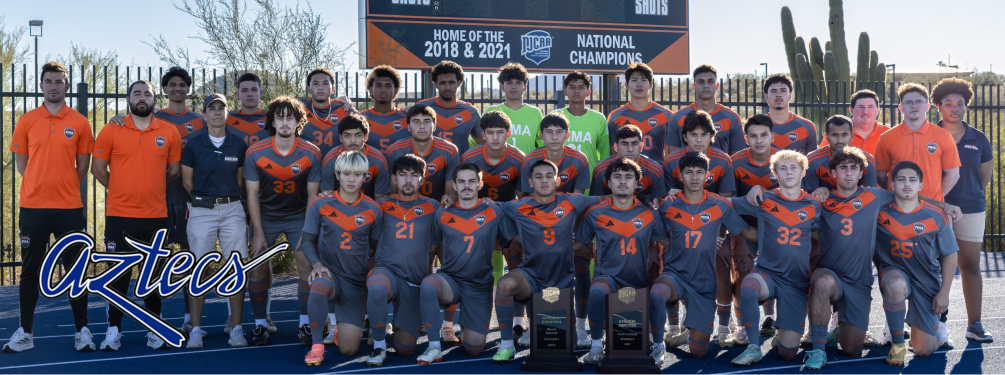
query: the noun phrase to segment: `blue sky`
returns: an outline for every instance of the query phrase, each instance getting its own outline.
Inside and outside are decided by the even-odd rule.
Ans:
[[[859,32],[867,31],[871,38],[871,47],[878,52],[882,63],[896,63],[898,72],[944,72],[952,70],[935,66],[937,62],[950,60],[964,70],[988,71],[996,63],[996,71],[1005,71],[1005,50],[988,40],[998,41],[1005,33],[1000,16],[1005,13],[1005,2],[970,0],[939,1],[931,0],[845,0],[844,5],[846,39],[854,71]],[[162,35],[173,45],[187,45],[195,57],[205,57],[205,44],[189,38],[200,32],[192,18],[175,9],[170,1],[161,0],[141,2],[118,0],[88,1],[86,6],[79,0],[48,0],[43,3],[17,1],[15,7],[4,7],[7,26],[26,25],[32,18],[45,21],[44,35],[39,41],[39,56],[67,54],[71,41],[89,48],[117,51],[123,64],[161,65],[151,48],[141,42],[151,40],[150,35]],[[813,35],[824,41],[829,39],[827,0],[690,0],[690,48],[692,68],[703,63],[711,63],[722,73],[751,72],[763,73],[762,61],[768,63],[770,73],[788,71],[781,35],[780,8],[787,4],[793,11],[797,33],[808,41]],[[332,41],[342,47],[357,39],[357,0],[314,0],[310,5],[330,24],[329,35]],[[296,0],[276,0],[281,4],[292,3]],[[33,43],[33,38],[25,37],[25,43]]]

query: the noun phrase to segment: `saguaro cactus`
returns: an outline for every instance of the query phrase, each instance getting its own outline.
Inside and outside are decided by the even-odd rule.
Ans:
[[[837,73],[835,78],[839,81],[849,81],[850,77],[850,69],[848,55],[847,45],[845,41],[843,4],[843,0],[829,0],[830,9],[829,16],[829,21],[830,39],[832,43],[832,49],[836,62]]]
[[[858,46],[857,64],[856,71],[856,80],[860,89],[867,87],[869,81],[872,75],[870,69],[870,42],[868,34],[863,31],[860,35]]]
[[[876,90],[873,90],[878,94],[880,103],[885,102],[885,98],[886,94],[889,90],[886,86],[886,65],[883,63],[878,63],[875,69],[873,69],[873,81],[876,82]]]
[[[797,79],[797,68],[795,60],[796,49],[795,51],[795,42],[796,34],[794,26],[792,14],[790,10],[787,6],[783,6],[781,12],[783,40],[785,47],[790,73],[793,79]]]

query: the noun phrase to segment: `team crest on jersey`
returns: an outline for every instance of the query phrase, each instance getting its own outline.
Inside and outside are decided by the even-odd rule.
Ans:
[[[292,173],[295,174],[299,174],[299,171],[300,173],[302,167],[301,164],[297,163],[293,163],[290,168]]]
[[[914,224],[913,228],[916,234],[920,235],[920,234],[924,233],[924,232],[926,228],[925,224],[921,222],[918,222]]]
[[[711,219],[711,214],[707,212],[702,212],[700,215],[700,219],[703,224],[707,224]]]
[[[706,184],[710,184],[715,181],[715,177],[714,173],[708,173],[708,176],[706,180]]]
[[[264,130],[266,123],[266,122],[262,120],[258,120],[260,121],[257,121],[257,126],[261,129],[259,130]]]
[[[564,208],[560,207],[559,207],[554,210],[554,212],[555,216],[559,219],[561,219],[565,216],[565,212]]]
[[[22,248],[26,248],[30,246],[30,237],[28,236],[21,236],[20,239],[21,246]]]
[[[339,119],[339,118],[338,114],[332,113],[329,118],[329,121],[334,124],[334,123],[338,123]]]
[[[568,173],[564,172],[561,172],[559,176],[561,181],[563,184],[568,182],[569,178],[570,177]]]
[[[460,125],[462,122],[463,124],[463,116],[459,115],[455,115],[454,118],[455,123],[458,125]]]
[[[483,215],[477,215],[475,218],[475,223],[479,226],[485,225],[484,224],[487,218]]]
[[[772,174],[769,175],[769,182],[773,184],[777,184],[778,182],[777,176],[772,173]]]
[[[166,143],[166,139],[162,136],[157,136],[155,139],[155,144],[160,148]]]
[[[105,248],[106,252],[115,252],[116,248],[116,244],[114,241],[110,241],[105,244]]]
[[[641,183],[637,183],[635,189],[636,193],[638,193],[642,191],[643,189],[643,187]]]
[[[187,132],[191,132],[190,133],[194,131],[194,124],[190,123],[185,123],[184,126]]]
[[[416,215],[417,216],[422,216],[424,212],[423,208],[416,206],[418,207],[414,207],[413,211]]]
[[[504,172],[499,175],[500,180],[505,183],[509,181],[511,177],[509,173]]]
[[[431,175],[435,173],[437,169],[437,166],[434,164],[428,164],[427,167],[427,173]]]
[[[863,201],[860,199],[857,198],[852,200],[852,205],[856,210],[860,210],[861,209],[863,205]]]
[[[721,123],[717,122],[716,122],[713,124],[717,132],[721,131],[722,125]]]
[[[521,55],[538,65],[544,61],[549,59],[553,40],[548,32],[540,30],[533,30],[521,36]]]
[[[66,127],[64,130],[64,135],[65,135],[67,139],[72,139],[75,133],[74,129],[70,127]]]
[[[800,221],[805,221],[808,217],[808,213],[804,210],[800,209],[797,213],[797,215]]]
[[[392,124],[393,128],[397,131],[402,129],[403,125],[401,121],[394,121]]]
[[[657,119],[655,118],[649,118],[648,121],[649,126],[651,127],[655,127],[657,124]]]
[[[364,181],[367,182],[368,182],[372,179],[371,178],[372,175],[370,171],[367,171]]]
[[[934,142],[929,142],[927,145],[927,150],[930,154],[934,154],[937,150],[937,144]]]
[[[636,230],[640,230],[643,226],[644,224],[642,219],[640,218],[634,218],[632,221],[632,223]]]
[[[794,142],[798,140],[798,133],[794,132],[789,132],[787,135],[790,142]]]
[[[358,214],[354,216],[355,224],[356,222],[357,226],[362,226],[364,223],[365,225],[365,218],[362,214]]]

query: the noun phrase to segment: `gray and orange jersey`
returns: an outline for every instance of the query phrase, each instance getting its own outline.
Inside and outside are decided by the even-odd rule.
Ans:
[[[734,180],[736,188],[737,196],[746,196],[754,186],[759,186],[765,191],[779,187],[777,179],[772,173],[770,167],[770,161],[766,162],[762,165],[757,164],[752,158],[751,150],[748,148],[735,153],[731,158],[733,169]],[[770,154],[773,155],[779,150],[773,147]]]
[[[764,192],[760,206],[754,206],[748,203],[745,197],[730,198],[735,210],[742,215],[750,215],[758,218],[758,252],[754,266],[770,275],[773,280],[798,288],[808,288],[810,279],[809,260],[811,249],[811,232],[819,230],[821,213],[820,202],[802,190],[800,198],[790,200],[782,196],[779,189]]]
[[[575,218],[589,207],[600,203],[602,199],[578,194],[556,194],[551,201],[543,204],[538,202],[531,197],[526,197],[519,200],[499,203],[507,220],[512,220],[511,226],[515,229],[505,237],[510,240],[518,234],[521,239],[525,257],[519,267],[522,271],[537,279],[545,287],[567,288],[572,285],[574,272],[573,251]]]
[[[251,114],[245,114],[239,111],[230,111],[227,120],[228,125],[240,135],[247,145],[251,146],[259,141],[271,137],[265,129],[265,123],[266,111],[261,109]]]
[[[383,216],[381,223],[382,229],[382,234],[374,256],[377,266],[387,269],[411,284],[419,285],[424,277],[428,275],[429,259],[429,248],[436,210],[440,207],[437,201],[420,195],[416,199],[409,201],[400,200],[397,195],[391,195],[378,200]]]
[[[389,147],[386,154],[388,164],[392,165],[397,158],[406,154],[414,154],[424,159],[427,163],[424,182],[420,189],[420,194],[439,201],[445,192],[446,182],[454,180],[453,172],[460,163],[460,155],[457,147],[445,140],[437,137],[432,138],[433,143],[426,155],[420,155],[414,150],[411,137],[396,142]]]
[[[563,156],[555,163],[558,168],[558,176],[560,179],[560,184],[556,187],[556,191],[560,193],[572,193],[576,190],[585,190],[590,188],[590,172],[588,158],[581,152],[572,147],[567,146],[563,146]],[[531,176],[531,172],[529,169],[535,162],[547,158],[546,147],[541,147],[527,154],[521,170],[522,175],[520,179],[521,183],[520,191],[526,193],[534,192],[529,183]]]
[[[496,201],[509,201],[515,199],[521,183],[523,165],[526,158],[523,152],[514,146],[507,144],[505,157],[494,165],[489,163],[486,154],[486,145],[482,144],[469,149],[462,157],[462,163],[472,163],[478,166],[482,171],[483,188],[479,192],[479,198],[487,197]]]
[[[663,262],[664,273],[674,273],[701,294],[714,298],[716,290],[715,259],[717,248],[717,241],[722,225],[731,233],[738,234],[748,226],[733,208],[730,200],[704,190],[704,197],[699,202],[687,202],[682,192],[677,193],[674,201],[664,202],[660,207],[658,214],[668,233],[670,245],[665,252]]]
[[[806,174],[802,182],[804,191],[812,192],[821,187],[831,190],[838,188],[836,178],[832,173],[830,169],[829,163],[831,159],[831,149],[828,144],[810,153],[807,157],[809,161],[809,166]],[[865,173],[860,181],[860,185],[866,187],[878,187],[877,177],[877,173],[875,168],[876,162],[872,155],[862,150],[867,159],[867,165],[865,169]]]
[[[818,140],[815,125],[809,120],[798,116],[793,113],[788,120],[783,123],[774,123],[773,128],[774,136],[773,146],[783,149],[793,150],[806,155],[818,148]]]
[[[876,259],[883,268],[893,266],[902,270],[912,283],[912,290],[916,287],[926,298],[933,299],[940,289],[942,284],[941,258],[959,251],[951,223],[946,215],[938,207],[926,202],[920,202],[919,206],[911,212],[904,212],[893,204],[882,206],[878,218],[879,225],[876,237]]]
[[[316,199],[308,209],[303,232],[317,235],[317,255],[321,263],[338,276],[358,286],[364,286],[368,271],[367,262],[371,241],[382,237],[382,213],[377,202],[364,195],[351,204],[346,203],[337,192],[333,197]]]
[[[652,198],[662,197],[666,195],[666,184],[662,166],[657,162],[644,155],[640,155],[639,159],[635,162],[641,167],[643,174],[641,180],[636,184],[635,195],[643,201],[647,201]],[[599,162],[594,168],[591,186],[589,194],[592,196],[603,196],[610,195],[612,191],[608,185],[608,181],[605,178],[607,168],[614,161],[619,159],[618,155],[613,155]]]
[[[455,204],[448,208],[441,208],[435,212],[431,240],[443,250],[441,271],[459,281],[483,287],[491,286],[493,282],[492,267],[492,257],[500,233],[511,233],[509,226],[510,221],[504,219],[503,211],[498,205],[481,203],[480,199],[477,205],[468,209],[462,208]]]
[[[454,144],[458,151],[458,155],[463,155],[469,148],[469,135],[474,138],[482,138],[482,130],[479,125],[480,117],[478,109],[466,102],[458,100],[453,106],[445,106],[440,102],[439,97],[420,100],[417,104],[423,104],[432,107],[436,114],[436,128],[433,136],[449,141]]]
[[[650,286],[648,270],[649,254],[649,243],[666,238],[666,231],[655,212],[636,198],[631,208],[622,210],[612,205],[610,199],[605,199],[600,204],[588,207],[576,233],[576,241],[587,246],[596,240],[596,274],[600,276],[609,276],[614,278],[619,284],[636,288],[644,288]]]
[[[708,153],[709,165],[708,176],[704,185],[705,190],[718,194],[732,193],[736,193],[736,186],[734,180],[733,164],[730,156],[723,151],[713,148],[709,148]],[[686,148],[682,148],[675,151],[669,155],[663,165],[663,172],[667,190],[673,189],[684,190],[684,184],[680,178],[679,160],[688,152]]]
[[[894,201],[894,193],[883,189],[872,187],[862,187],[849,197],[842,197],[832,191],[827,200],[822,203],[822,220],[819,234],[820,244],[820,257],[817,263],[817,267],[830,269],[847,284],[869,287],[873,284],[872,261],[875,255],[876,225],[880,209]]]
[[[743,124],[738,114],[719,103],[717,108],[709,114],[716,130],[715,141],[711,146],[728,154],[732,154],[747,147]],[[674,113],[669,122],[671,127],[667,132],[666,145],[680,148],[684,148],[683,137],[683,125],[687,115],[695,111],[697,107],[693,103]]]
[[[664,144],[668,137],[667,132],[677,131],[677,138],[680,130],[667,125],[674,112],[654,102],[650,102],[649,106],[642,110],[635,110],[627,103],[609,114],[607,118],[608,122],[608,134],[610,134],[610,149],[615,150],[617,130],[622,126],[629,125],[636,125],[642,132],[643,154],[654,160],[664,160]]]
[[[411,136],[406,123],[406,112],[399,109],[395,109],[388,113],[378,113],[372,108],[360,112],[368,120],[369,130],[366,143],[380,152],[385,153],[387,148],[392,144],[402,139],[408,138]]]
[[[246,153],[243,169],[243,179],[259,182],[259,200],[261,217],[282,218],[304,213],[308,205],[308,183],[322,181],[320,154],[318,148],[312,144],[302,139],[296,139],[293,149],[285,156],[276,151],[273,137],[269,137],[249,147]]]
[[[374,199],[375,193],[385,195],[391,193],[390,172],[384,155],[379,152],[373,147],[368,144],[366,144],[363,151],[367,158],[369,166],[364,177],[364,182],[360,190],[366,195]],[[345,152],[344,144],[330,151],[324,158],[322,163],[321,182],[320,189],[323,191],[335,190],[339,188],[339,184],[335,174],[335,163],[339,155]]]
[[[342,103],[330,100],[327,106],[323,107],[316,106],[311,99],[300,99],[307,114],[307,123],[304,127],[300,137],[316,145],[320,150],[322,155],[327,155],[332,149],[341,145],[340,135],[338,132],[338,123],[349,114],[357,112],[355,108],[351,108],[349,112],[345,110]]]

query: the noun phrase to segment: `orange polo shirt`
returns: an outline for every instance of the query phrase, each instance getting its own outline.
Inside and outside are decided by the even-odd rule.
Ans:
[[[898,125],[883,135],[878,142],[875,157],[877,164],[876,168],[878,173],[886,173],[890,182],[887,187],[892,189],[892,180],[889,176],[894,166],[901,161],[912,161],[920,166],[924,175],[922,181],[923,185],[920,195],[944,202],[944,193],[942,189],[942,175],[944,169],[959,168],[961,164],[957,148],[951,134],[942,128],[927,121],[917,131],[913,131],[904,123]]]
[[[853,130],[854,138],[850,145],[861,149],[869,153],[874,155],[880,138],[884,134],[892,128],[877,122],[876,126],[870,135],[866,138],[861,137],[860,135]],[[829,143],[825,135],[819,146],[821,147],[828,145]]]
[[[180,162],[182,150],[181,138],[177,129],[169,123],[155,118],[145,130],[141,131],[134,125],[131,116],[126,116],[124,126],[107,125],[99,132],[94,148],[93,156],[109,162],[109,181],[106,202],[106,216],[141,218],[167,218],[166,193],[166,171],[170,162]]]
[[[76,156],[90,154],[95,142],[87,118],[72,109],[64,103],[63,108],[53,116],[43,105],[20,116],[16,123],[10,148],[11,152],[28,155],[29,159],[22,182],[19,206],[23,208],[54,209],[71,209],[82,208],[80,193],[80,182],[76,170]]]

